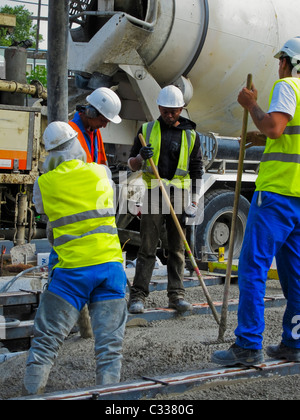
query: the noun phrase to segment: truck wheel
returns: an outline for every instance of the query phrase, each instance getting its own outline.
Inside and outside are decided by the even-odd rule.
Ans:
[[[203,246],[208,254],[208,260],[218,260],[218,250],[221,246],[225,248],[225,259],[228,257],[230,234],[235,193],[227,190],[215,190],[206,194],[204,206],[204,219],[202,224],[198,226],[196,233],[196,252],[199,259],[201,258],[201,253]],[[238,216],[236,226],[236,231],[233,257],[238,258],[240,254],[242,246],[250,204],[246,197],[240,196]]]

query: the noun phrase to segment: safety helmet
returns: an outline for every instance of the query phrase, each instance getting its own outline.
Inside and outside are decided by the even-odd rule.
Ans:
[[[99,113],[112,122],[118,125],[122,120],[119,115],[121,108],[121,102],[117,94],[108,88],[103,87],[97,89],[86,98],[87,102],[95,108]]]
[[[283,54],[283,56],[286,55],[291,58],[292,64],[297,64],[297,61],[300,60],[300,36],[297,36],[287,41],[279,52],[273,57],[278,58],[280,58]]]
[[[185,103],[184,99],[183,94],[180,89],[175,86],[171,85],[166,87],[161,90],[157,100],[157,104],[160,106],[168,108],[180,108],[184,107]]]
[[[77,137],[77,133],[67,122],[56,121],[49,124],[45,130],[43,136],[44,141],[45,145],[45,150],[48,151],[55,149],[59,146]]]

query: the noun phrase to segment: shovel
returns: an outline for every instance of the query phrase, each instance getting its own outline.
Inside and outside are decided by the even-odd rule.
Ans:
[[[242,178],[246,145],[247,128],[248,122],[248,117],[249,113],[248,110],[244,109],[244,113],[242,133],[240,148],[239,160],[237,178],[235,193],[234,204],[231,228],[227,266],[222,309],[221,312],[221,319],[219,327],[219,332],[218,341],[220,342],[224,341],[224,336],[227,326],[227,318],[228,308],[229,292],[230,288],[232,267],[234,246],[234,238],[235,234],[237,217],[238,213],[239,200],[241,189]],[[250,73],[247,78],[247,87],[250,91],[252,84],[252,76]]]

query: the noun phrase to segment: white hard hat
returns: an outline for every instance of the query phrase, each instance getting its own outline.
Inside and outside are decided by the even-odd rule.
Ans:
[[[77,133],[68,123],[59,121],[54,122],[50,123],[44,132],[43,137],[45,145],[45,150],[48,151],[52,150],[65,143],[77,137]]]
[[[172,85],[166,87],[161,90],[157,100],[157,104],[160,106],[168,108],[180,108],[184,107],[185,103],[184,99],[183,94],[180,89]]]
[[[112,122],[118,125],[122,120],[119,115],[121,108],[121,102],[117,94],[110,89],[102,87],[102,88],[97,89],[86,98],[89,104],[93,106],[99,113]]]
[[[297,36],[287,41],[279,52],[273,57],[278,58],[279,58],[283,55],[284,56],[285,55],[289,56],[292,60],[292,64],[297,64],[297,61],[300,60],[300,36]]]

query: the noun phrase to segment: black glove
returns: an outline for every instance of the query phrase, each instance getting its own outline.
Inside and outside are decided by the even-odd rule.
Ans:
[[[147,160],[153,157],[154,153],[153,150],[154,150],[151,146],[151,144],[148,144],[148,146],[144,147],[141,148],[139,153],[143,160]]]

